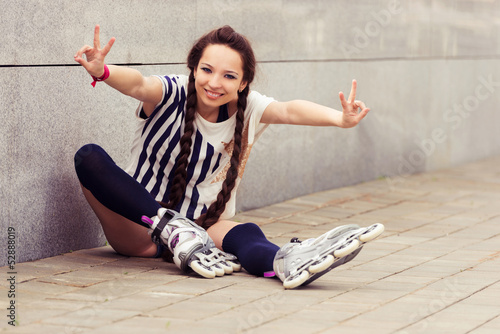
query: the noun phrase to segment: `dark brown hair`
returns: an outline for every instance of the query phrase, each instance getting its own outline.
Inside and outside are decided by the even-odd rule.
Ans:
[[[234,147],[231,158],[231,163],[221,190],[216,199],[209,207],[206,212],[196,220],[197,224],[207,229],[218,221],[225,208],[226,204],[229,200],[237,179],[242,145],[242,136],[244,125],[244,112],[247,106],[247,100],[250,84],[254,79],[256,63],[253,51],[249,42],[245,37],[237,33],[229,26],[223,26],[204,35],[195,43],[188,55],[187,66],[190,70],[186,104],[185,127],[184,133],[180,140],[181,149],[174,174],[173,183],[169,196],[169,201],[165,206],[172,209],[176,207],[182,198],[186,188],[186,180],[188,160],[191,150],[194,128],[193,123],[195,116],[197,100],[196,94],[194,72],[198,65],[204,51],[208,45],[225,45],[239,53],[243,64],[243,76],[242,81],[247,83],[245,89],[238,93],[236,123],[234,135]]]

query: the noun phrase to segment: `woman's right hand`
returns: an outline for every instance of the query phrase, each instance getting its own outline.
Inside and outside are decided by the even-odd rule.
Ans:
[[[96,24],[94,35],[94,46],[92,47],[88,45],[83,46],[76,54],[74,57],[75,61],[84,67],[90,75],[98,78],[104,75],[104,59],[109,52],[111,48],[115,41],[115,37],[111,38],[104,48],[101,49],[100,42],[99,34],[100,30],[100,26]],[[81,57],[85,54],[85,59]]]

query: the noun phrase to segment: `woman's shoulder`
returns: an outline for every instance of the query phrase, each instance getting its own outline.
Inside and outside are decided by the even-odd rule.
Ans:
[[[275,99],[262,94],[257,91],[253,90],[252,89],[249,93],[247,100],[248,107],[252,108],[257,107],[265,107],[272,102],[276,101]]]
[[[163,81],[167,83],[170,83],[175,84],[179,86],[183,86],[188,84],[189,78],[187,75],[179,74],[169,74],[167,75],[155,75],[158,77]]]
[[[164,94],[165,92],[164,98],[170,98],[172,93],[177,94],[176,92],[179,92],[184,95],[187,91],[187,89],[189,78],[188,76],[180,74],[169,74],[167,75],[154,75],[159,78],[163,84],[164,90]]]

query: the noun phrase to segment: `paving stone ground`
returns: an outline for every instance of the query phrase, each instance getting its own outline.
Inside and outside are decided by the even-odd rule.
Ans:
[[[244,272],[209,280],[180,273],[174,265],[155,259],[130,258],[118,255],[109,247],[77,251],[54,257],[16,265],[16,327],[9,326],[8,267],[1,268],[0,307],[3,311],[0,332],[13,333],[93,334],[206,333],[424,333],[456,333],[492,334],[500,331],[500,156],[450,169],[416,175],[382,179],[353,186],[313,194],[237,215],[237,220],[257,222],[273,242],[282,245],[295,236],[303,239],[317,236],[338,225],[352,223],[364,226],[381,221],[387,230],[376,240],[366,245],[361,253],[351,262],[334,270],[307,286],[293,290],[283,290],[280,280],[254,277]]]

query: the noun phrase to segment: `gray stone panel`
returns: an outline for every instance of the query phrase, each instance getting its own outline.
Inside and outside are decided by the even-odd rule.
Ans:
[[[0,173],[1,229],[14,225],[18,231],[20,262],[78,249],[102,245],[105,241],[100,225],[82,195],[73,167],[73,154],[84,144],[92,142],[103,146],[120,166],[126,165],[135,124],[134,115],[137,101],[119,94],[104,84],[90,87],[91,77],[72,59],[75,52],[85,44],[92,44],[94,24],[100,23],[102,45],[114,36],[118,39],[107,59],[108,63],[132,64],[145,75],[156,74],[186,73],[185,57],[193,41],[208,30],[228,23],[252,41],[259,63],[254,89],[279,100],[306,99],[339,109],[338,91],[349,93],[351,80],[358,79],[358,95],[373,111],[355,130],[271,125],[254,147],[238,196],[238,211],[255,208],[309,193],[388,176],[388,189],[405,179],[402,174],[439,169],[500,154],[500,145],[498,141],[500,70],[497,60],[500,46],[498,17],[500,3],[493,1],[432,1],[428,0],[330,1],[211,1],[181,2],[170,0],[99,1],[99,7],[77,1],[3,1],[0,43],[0,98],[3,120],[0,126]]]
[[[6,2],[2,7],[4,16],[11,19],[0,22],[1,35],[0,65],[73,64],[72,56],[82,45],[93,43],[93,26],[100,23],[102,45],[114,36],[117,41],[108,59],[112,63],[183,63],[190,43],[212,28],[229,24],[253,41],[256,53],[261,61],[322,59],[342,60],[376,58],[449,57],[494,56],[500,48],[499,34],[500,24],[496,21],[500,10],[498,2],[468,1],[447,1],[433,2],[428,0],[406,1],[392,0],[368,1],[264,1],[200,1],[185,3],[173,1],[136,0],[127,2],[99,1],[99,6],[89,6],[85,3],[58,0],[48,1],[27,0],[20,2]]]
[[[130,147],[136,123],[134,113],[138,103],[134,99],[121,95],[104,84],[92,89],[90,76],[80,67],[38,67],[34,68],[1,68],[2,87],[6,88],[2,97],[2,105],[7,106],[7,122],[2,124],[2,156],[1,172],[2,190],[1,194],[2,206],[2,230],[10,224],[16,228],[19,238],[19,260],[24,261],[103,244],[105,240],[100,224],[83,197],[74,169],[73,156],[80,147],[88,143],[100,144],[120,166],[124,167],[128,161]],[[160,66],[154,69],[140,68],[146,74],[157,71],[161,73],[182,73],[184,66]]]
[[[495,60],[478,62],[473,60],[450,61],[386,61],[385,62],[321,63],[321,69],[314,63],[290,64],[286,63],[261,66],[262,72],[266,72],[267,78],[266,88],[279,100],[285,100],[295,97],[314,100],[340,109],[336,94],[338,90],[348,91],[351,77],[358,79],[358,95],[372,109],[366,119],[355,129],[304,128],[291,126],[270,126],[253,149],[241,187],[238,201],[241,211],[309,193],[357,183],[382,177],[388,177],[388,188],[399,176],[456,165],[494,155],[500,154],[500,145],[493,139],[498,123],[497,107],[499,102],[500,74]],[[330,79],[323,80],[313,75],[294,81],[289,72],[300,73],[313,73]],[[287,82],[296,82],[287,91],[273,91],[284,77]],[[308,86],[316,88],[315,92],[308,90]],[[328,73],[337,73],[329,77]]]

